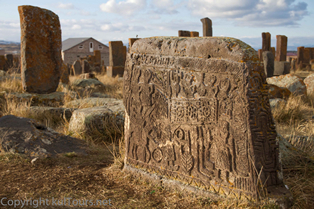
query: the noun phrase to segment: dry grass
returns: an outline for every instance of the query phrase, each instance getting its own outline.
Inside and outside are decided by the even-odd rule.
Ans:
[[[157,185],[152,184],[123,172],[125,143],[123,139],[123,131],[117,126],[109,130],[104,128],[104,133],[95,128],[86,138],[89,156],[80,156],[72,153],[62,154],[58,158],[39,160],[32,163],[20,155],[0,154],[0,198],[16,199],[23,200],[44,198],[49,200],[53,197],[60,200],[67,196],[74,199],[97,200],[111,199],[112,208],[278,208],[267,201],[257,203],[241,200],[222,199],[218,201],[206,198],[197,197],[191,194],[185,194],[180,191],[170,191]],[[303,150],[307,154],[300,156],[297,163],[284,164],[284,183],[291,189],[295,202],[293,208],[311,208],[314,204],[314,164],[310,159],[314,158],[314,148],[312,140],[305,140],[301,143],[296,139],[296,135],[309,136],[314,136],[312,117],[314,108],[312,97],[305,98],[291,97],[285,107],[279,107],[272,112],[276,121],[277,131],[284,136],[293,136],[288,138],[295,147]],[[6,115],[11,114],[23,117],[32,117],[27,110],[31,104],[30,102],[8,101],[2,98],[1,114]],[[122,82],[117,78],[111,79],[103,75],[97,75],[98,79],[108,87],[105,93],[122,99]],[[68,132],[69,122],[64,119],[58,119],[49,114],[42,118],[34,118],[64,134],[74,134]],[[0,92],[4,90],[8,92],[22,92],[20,81],[5,81],[0,83]],[[106,143],[102,140],[104,135],[110,136]],[[73,100],[69,93],[65,101]],[[103,208],[98,206],[90,206],[84,208]],[[71,82],[79,77],[70,77]],[[55,208],[55,206],[43,207],[38,208]],[[24,208],[35,208],[32,206],[24,206]],[[75,135],[80,139],[83,135]],[[63,91],[62,86],[57,91]]]

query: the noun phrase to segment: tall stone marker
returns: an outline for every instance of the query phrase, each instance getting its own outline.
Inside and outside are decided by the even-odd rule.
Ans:
[[[230,197],[257,198],[258,194],[265,194],[262,188],[267,189],[267,194],[274,198],[290,199],[290,193],[283,185],[281,166],[278,156],[279,149],[276,140],[277,135],[270,107],[266,79],[263,67],[254,49],[237,39],[220,37],[192,38],[164,37],[151,37],[136,41],[127,57],[124,75],[125,135],[126,146],[125,170],[131,172],[135,175],[142,175],[155,180],[164,186],[178,187],[182,189],[199,188],[206,190],[206,194],[222,194]]]
[[[109,44],[109,66],[107,66],[107,75],[110,77],[114,77],[118,75],[121,77],[122,77],[124,72],[124,68],[126,57],[126,47],[124,46],[122,41],[110,41]]]
[[[37,7],[31,6],[19,6],[18,9],[20,17],[21,33],[21,69],[22,85],[25,92],[42,94],[55,92],[58,86],[61,74],[62,61],[61,56],[61,32],[59,19],[57,15],[51,11]]]
[[[288,40],[286,36],[282,35],[277,35],[276,38],[277,39],[276,46],[276,55],[275,60],[278,61],[286,61],[287,47],[287,40]]]
[[[264,71],[266,75],[266,77],[272,77],[274,74],[274,56],[272,52],[270,51],[264,51],[263,54],[264,70]]]
[[[262,33],[262,50],[265,51],[271,51],[271,34],[267,32],[263,32],[265,33]]]
[[[202,19],[201,20],[203,28],[203,37],[212,37],[213,35],[212,23],[211,19],[210,19],[207,17]]]
[[[297,66],[295,66],[299,69],[301,69],[305,66],[303,66],[304,60],[304,46],[300,46],[302,47],[297,47]]]

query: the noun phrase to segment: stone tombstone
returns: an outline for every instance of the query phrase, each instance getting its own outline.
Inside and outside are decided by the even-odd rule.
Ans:
[[[95,63],[94,64],[98,66],[102,65],[101,64],[101,54],[100,50],[96,50],[94,51]]]
[[[293,72],[296,71],[296,59],[293,58],[291,61],[290,65],[291,64],[290,72],[291,71]]]
[[[276,56],[275,60],[278,61],[286,61],[287,47],[287,37],[283,35],[277,35],[276,38],[277,39],[276,46]]]
[[[181,185],[181,189],[186,185],[196,188],[202,188],[208,192],[236,197],[256,198],[258,194],[263,194],[259,181],[263,182],[269,195],[284,197],[289,194],[282,181],[281,165],[278,157],[279,149],[276,139],[277,135],[269,103],[268,90],[264,70],[255,50],[238,39],[221,37],[188,38],[168,37],[150,37],[136,41],[127,56],[124,75],[125,137],[126,144],[125,171],[136,174],[141,173],[152,180],[157,178],[159,183],[166,185]]]
[[[261,62],[263,62],[263,50],[262,49],[258,49],[258,57]]]
[[[178,36],[181,37],[190,37],[190,31],[180,30],[178,32]]]
[[[263,33],[262,34],[262,50],[265,51],[271,51],[271,34],[269,32],[265,32]]]
[[[314,59],[314,48],[312,48],[314,47],[310,48],[310,60]]]
[[[7,68],[12,68],[13,67],[13,63],[14,57],[13,59],[13,54],[6,54],[5,56]]]
[[[21,69],[22,85],[25,92],[42,94],[55,92],[58,86],[61,74],[62,63],[61,54],[61,31],[59,17],[51,11],[37,7],[31,6],[19,6],[18,9],[20,17],[21,35]]]
[[[264,70],[266,77],[272,77],[274,74],[274,56],[272,52],[268,51],[264,51],[263,54]]]
[[[73,75],[76,76],[82,74],[82,68],[81,64],[79,60],[78,60],[74,61],[74,62],[72,66],[72,70],[71,70]]]
[[[81,61],[83,62],[81,63],[82,65],[82,72],[83,74],[88,73],[92,72],[91,71],[91,68],[89,63],[86,59]]]
[[[271,52],[273,53],[274,57],[276,56],[276,52],[275,47],[271,47]]]
[[[8,70],[7,67],[6,62],[5,55],[0,55],[0,70],[7,71]]]
[[[291,66],[289,62],[285,61],[275,61],[274,64],[274,74],[272,75],[276,75],[274,76],[289,74],[290,72],[290,70]]]
[[[64,63],[62,63],[62,72],[60,80],[60,82],[65,84],[69,84],[70,80],[69,79],[69,73],[68,66]]]
[[[121,77],[123,76],[125,63],[126,57],[126,46],[123,46],[123,45],[122,41],[110,41],[109,44],[109,66],[107,66],[107,74],[109,77],[113,77],[117,76],[117,75]]]
[[[212,37],[213,35],[212,23],[211,19],[210,19],[207,17],[202,19],[201,20],[203,28],[203,37]]]
[[[302,69],[304,67],[302,66],[304,62],[304,46],[300,46],[302,47],[297,47],[297,67],[298,69]]]
[[[126,52],[124,52],[123,42],[121,41],[110,41],[109,44],[109,66],[124,66],[125,62],[125,58]]]
[[[195,31],[191,31],[190,33],[190,37],[199,37],[199,32]]]
[[[309,64],[309,63],[311,59],[311,55],[310,48],[304,48],[304,54],[303,63],[308,64]]]

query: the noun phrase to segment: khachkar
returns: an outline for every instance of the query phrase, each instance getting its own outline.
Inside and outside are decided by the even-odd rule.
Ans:
[[[281,165],[278,158],[278,146],[276,142],[276,131],[272,117],[269,103],[268,90],[263,67],[254,49],[237,39],[212,37],[202,38],[154,37],[136,40],[127,56],[124,77],[124,104],[126,109],[125,130],[126,147],[125,170],[130,171],[143,172],[149,176],[153,174],[158,175],[163,183],[170,179],[216,193],[255,198],[260,194],[265,194],[260,190],[262,183],[271,197],[284,197],[283,193],[289,194],[282,181]]]
[[[21,33],[21,73],[23,89],[27,92],[32,93],[50,93],[55,92],[58,86],[62,70],[61,47],[61,31],[59,19],[57,15],[51,11],[37,7],[31,6],[19,6],[18,9],[20,17]]]
[[[126,57],[126,47],[124,46],[122,41],[110,41],[109,44],[109,66],[107,66],[107,75],[110,77],[114,77],[118,75],[121,77],[122,77],[124,72],[124,68]]]

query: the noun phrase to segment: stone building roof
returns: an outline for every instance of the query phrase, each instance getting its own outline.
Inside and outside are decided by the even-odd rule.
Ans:
[[[91,37],[85,37],[81,38],[69,38],[63,41],[62,44],[62,51],[64,51],[71,48],[76,45],[81,44],[79,43],[83,42],[88,39],[93,38]]]

